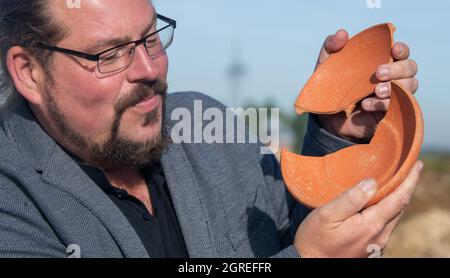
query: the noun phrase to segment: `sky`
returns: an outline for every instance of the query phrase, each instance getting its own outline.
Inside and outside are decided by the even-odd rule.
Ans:
[[[285,113],[295,113],[293,106],[298,93],[313,72],[319,51],[326,37],[342,27],[353,35],[373,25],[390,22],[396,26],[395,40],[405,42],[412,48],[412,59],[416,60],[420,68],[418,76],[420,87],[416,95],[425,116],[425,148],[431,149],[450,150],[450,91],[449,87],[450,45],[450,0],[411,1],[407,0],[368,0],[373,3],[369,6],[366,0],[277,0],[152,0],[159,13],[177,20],[174,43],[168,51],[170,65],[168,82],[171,91],[199,91],[215,98],[232,107],[238,107],[250,102],[260,104],[272,99]],[[228,74],[230,66],[237,60],[242,64],[245,70],[238,87],[238,96]]]

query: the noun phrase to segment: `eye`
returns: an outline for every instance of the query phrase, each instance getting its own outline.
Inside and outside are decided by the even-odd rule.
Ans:
[[[156,46],[161,43],[160,42],[160,41],[158,36],[153,36],[151,37],[150,37],[146,40],[146,44],[148,48],[151,48]]]
[[[129,46],[126,46],[115,49],[103,54],[100,58],[103,62],[109,62],[118,59],[127,54],[132,54],[132,49],[134,48],[129,48]]]
[[[118,51],[113,51],[115,52],[109,53],[105,56],[102,56],[101,59],[102,60],[106,62],[109,61],[113,60],[119,57],[120,57],[118,53]]]

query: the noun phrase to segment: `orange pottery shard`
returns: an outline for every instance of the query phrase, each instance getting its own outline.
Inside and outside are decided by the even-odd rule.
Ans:
[[[424,131],[422,114],[419,105],[411,93],[397,82],[392,82],[391,104],[385,117],[379,124],[370,144],[356,145],[323,157],[311,157],[294,154],[283,149],[281,155],[281,165],[283,178],[289,190],[295,199],[311,208],[323,206],[354,185],[367,178],[375,178],[380,189],[366,207],[373,205],[397,188],[406,177],[418,158],[422,144]],[[380,65],[392,62],[391,53],[395,28],[392,24],[381,24],[365,30],[351,39],[342,51],[330,56],[318,69],[304,87],[295,105],[298,115],[307,112],[318,114],[334,114],[345,111],[347,115],[351,114],[357,103],[373,94],[376,85],[375,72]]]

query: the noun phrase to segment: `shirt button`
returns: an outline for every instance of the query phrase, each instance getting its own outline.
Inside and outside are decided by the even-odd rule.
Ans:
[[[143,218],[147,221],[153,220],[152,219],[152,215],[151,217],[150,213],[146,212],[143,213]]]
[[[124,193],[125,193],[123,190],[119,189],[114,189],[113,192],[116,196],[117,197],[120,199],[124,197]]]

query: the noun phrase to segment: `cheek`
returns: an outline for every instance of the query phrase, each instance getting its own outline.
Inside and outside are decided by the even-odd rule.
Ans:
[[[114,117],[114,104],[120,91],[120,83],[116,82],[112,79],[104,80],[99,80],[94,77],[89,76],[85,76],[78,74],[68,78],[60,78],[56,81],[53,90],[54,97],[60,112],[64,114],[69,122],[77,131],[81,132],[90,137],[94,138],[108,133]]]

